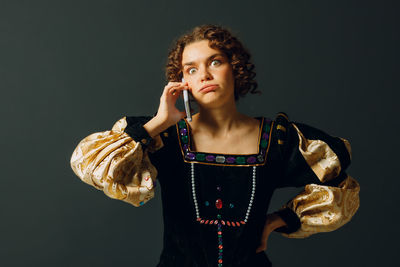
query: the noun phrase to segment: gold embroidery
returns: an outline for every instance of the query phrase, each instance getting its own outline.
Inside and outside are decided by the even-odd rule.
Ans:
[[[285,127],[281,125],[277,125],[277,130],[281,130],[285,132],[286,132],[286,128]]]

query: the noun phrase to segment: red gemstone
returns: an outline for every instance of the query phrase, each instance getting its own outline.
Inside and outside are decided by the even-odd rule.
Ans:
[[[240,223],[238,222],[235,223],[237,224],[235,225],[240,226]]]
[[[219,258],[218,263],[222,263],[223,262],[221,258],[220,260]]]
[[[227,220],[227,225],[230,226],[231,226],[230,222],[228,221]]]
[[[217,209],[221,209],[222,207],[222,200],[221,199],[217,199],[216,201],[216,205],[215,203]]]
[[[203,224],[204,222],[204,220],[201,220],[200,223]]]
[[[221,245],[219,245],[219,249],[222,249],[224,247]]]
[[[208,224],[209,220],[207,220],[206,219],[205,224]]]
[[[222,224],[225,225],[225,221],[223,220],[221,220]]]
[[[223,231],[218,231],[218,235],[219,233],[221,236],[222,232]]]
[[[212,220],[211,219],[210,224],[213,224],[214,221]]]
[[[215,220],[214,223],[215,225],[218,224],[218,220]]]
[[[201,218],[197,218],[197,221],[201,221]]]
[[[232,221],[232,226],[235,227],[236,226],[234,221],[233,223]]]
[[[241,224],[245,224],[245,222],[244,221],[240,221]]]

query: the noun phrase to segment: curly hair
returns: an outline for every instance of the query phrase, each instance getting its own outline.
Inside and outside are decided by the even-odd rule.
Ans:
[[[182,54],[186,45],[199,41],[205,40],[209,40],[209,46],[214,49],[217,49],[224,53],[228,58],[230,64],[232,65],[235,82],[235,90],[234,88],[235,102],[241,97],[244,97],[249,91],[253,94],[261,94],[261,92],[256,90],[258,85],[254,78],[255,78],[256,74],[253,70],[254,68],[254,64],[250,62],[251,55],[238,39],[232,35],[229,29],[217,25],[209,24],[205,24],[193,28],[191,31],[178,38],[170,49],[168,55],[165,71],[167,81],[181,81],[183,76],[182,67]]]

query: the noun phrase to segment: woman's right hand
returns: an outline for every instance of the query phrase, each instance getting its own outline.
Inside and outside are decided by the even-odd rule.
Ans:
[[[161,121],[162,121],[166,128],[177,123],[180,120],[186,116],[186,112],[178,110],[175,105],[178,98],[183,94],[182,90],[192,90],[188,86],[187,82],[169,82],[164,88],[163,92],[160,98],[160,104],[157,113],[156,117]]]

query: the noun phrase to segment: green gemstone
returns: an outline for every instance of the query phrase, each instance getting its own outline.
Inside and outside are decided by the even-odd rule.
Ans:
[[[223,249],[219,249],[219,252],[223,252]]]
[[[178,122],[178,124],[180,128],[184,128],[186,125],[185,121],[183,120],[182,120]]]
[[[236,159],[236,163],[239,164],[244,164],[245,162],[245,157],[237,157]]]
[[[270,128],[270,124],[266,123],[268,124],[265,124],[264,129],[265,131],[269,132]]]
[[[262,148],[266,148],[268,143],[267,140],[263,140],[265,139],[261,140],[261,146]]]
[[[205,155],[205,154],[200,153],[196,155],[196,159],[200,161],[204,161],[206,156]]]
[[[187,142],[188,144],[188,136],[186,135],[187,136],[182,136],[181,138],[182,142],[186,144]]]
[[[219,215],[218,213],[217,218],[220,219],[221,217],[220,213]]]

